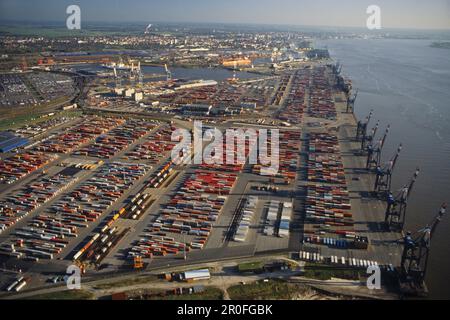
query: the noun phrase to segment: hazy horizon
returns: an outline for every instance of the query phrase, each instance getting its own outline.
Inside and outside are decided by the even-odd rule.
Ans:
[[[222,2],[207,0],[170,0],[166,1],[142,0],[114,0],[110,1],[104,0],[89,1],[85,0],[72,1],[68,0],[39,0],[31,2],[23,0],[0,0],[0,21],[54,22],[65,21],[67,15],[65,10],[68,5],[76,4],[81,7],[82,21],[93,23],[138,23],[142,22],[167,23],[234,24],[322,27],[365,28],[367,16],[366,9],[369,5],[375,4],[381,8],[381,21],[383,29],[450,30],[450,0],[434,0],[426,2],[415,0],[399,0],[395,1],[379,0],[343,0],[338,3],[331,0],[306,1],[302,0],[246,0],[242,1],[232,0]]]

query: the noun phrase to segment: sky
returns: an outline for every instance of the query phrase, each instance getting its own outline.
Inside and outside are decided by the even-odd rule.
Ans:
[[[66,7],[72,3],[81,6],[81,21],[106,22],[203,22],[265,24],[281,24],[310,26],[365,27],[368,16],[366,10],[369,5],[378,5],[381,10],[381,28],[445,29],[450,29],[450,0],[43,0],[42,0],[0,0],[0,22],[4,20],[37,21],[66,21]]]

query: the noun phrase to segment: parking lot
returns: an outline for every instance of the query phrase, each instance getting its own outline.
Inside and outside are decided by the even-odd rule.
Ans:
[[[0,108],[5,107],[26,107],[35,106],[63,98],[67,98],[76,94],[78,90],[73,79],[69,75],[47,72],[28,72],[19,74],[15,73],[0,74]]]

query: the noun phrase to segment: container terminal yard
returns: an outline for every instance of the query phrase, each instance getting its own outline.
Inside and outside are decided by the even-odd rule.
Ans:
[[[383,283],[399,296],[422,296],[427,291],[424,279],[430,246],[428,241],[446,211],[444,203],[426,232],[417,237],[404,232],[407,202],[421,169],[411,173],[411,179],[398,194],[391,187],[397,160],[401,155],[402,145],[386,165],[382,160],[383,145],[389,137],[389,124],[376,123],[376,111],[359,120],[354,114],[358,92],[341,73],[341,66],[328,58],[319,58],[316,52],[316,59],[296,61],[263,75],[253,74],[252,78],[240,79],[236,74],[236,65],[252,63],[250,59],[223,60],[222,65],[235,71],[229,79],[187,81],[174,78],[167,63],[159,79],[145,81],[140,62],[106,64],[106,73],[90,79],[90,88],[77,87],[71,79],[88,77],[71,68],[72,77],[50,72],[0,76],[3,87],[0,106],[24,100],[37,105],[36,95],[49,101],[79,94],[79,99],[63,106],[61,111],[46,114],[44,121],[20,127],[1,135],[0,184],[0,266],[4,270],[0,279],[1,297],[14,297],[13,292],[26,292],[53,286],[48,280],[65,273],[67,266],[74,264],[81,268],[83,277],[92,281],[109,276],[140,275],[172,268],[263,257],[282,257],[296,261],[300,270],[310,267],[364,271],[370,266],[378,266],[389,283]],[[197,151],[185,148],[173,159],[172,151],[176,144],[170,137],[177,128],[193,129],[193,120],[202,120],[206,129],[214,127],[221,131],[255,129],[258,136],[245,140],[245,164],[179,164],[195,157]],[[279,129],[279,171],[269,176],[262,174],[266,167],[248,162],[248,151],[256,145],[261,129]],[[8,92],[21,86],[36,89],[19,96]],[[223,158],[234,157],[239,150],[223,147]],[[64,84],[59,90],[40,90],[35,88],[52,86],[55,82]]]

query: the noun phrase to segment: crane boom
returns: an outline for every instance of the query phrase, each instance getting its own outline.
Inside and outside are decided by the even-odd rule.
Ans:
[[[164,64],[165,71],[166,73],[167,81],[173,80],[172,79],[172,74],[169,69],[167,65],[168,64]]]
[[[388,125],[382,138],[379,139],[375,146],[375,147],[370,143],[368,147],[368,154],[367,163],[366,165],[367,169],[371,169],[372,167],[376,168],[380,165],[381,159],[382,150],[388,134],[390,129],[390,125]],[[374,135],[372,135],[370,141],[371,143],[373,141]],[[378,122],[377,124],[375,133],[378,127]]]
[[[446,212],[447,203],[443,203],[438,213],[435,217],[431,223],[429,228],[430,230],[430,240],[431,238],[431,237],[434,233],[438,224],[440,223],[442,219]]]
[[[443,203],[440,208],[438,213],[426,227],[417,231],[418,234],[414,239],[410,231],[404,237],[403,245],[404,245],[401,262],[401,270],[400,285],[401,289],[404,293],[417,295],[425,291],[425,286],[424,281],[428,265],[428,261],[430,250],[431,240],[436,229],[446,212],[447,203]]]
[[[384,135],[380,142],[379,147],[382,148],[383,148],[385,142],[388,134],[390,130],[390,125],[387,126],[387,127]]]
[[[372,109],[369,114],[366,118],[364,122],[360,121],[359,120],[357,124],[356,135],[356,140],[361,140],[365,139],[367,132],[367,128],[373,113],[373,109]]]
[[[403,186],[395,197],[390,191],[387,196],[387,206],[385,214],[385,222],[389,230],[401,231],[404,226],[406,218],[406,212],[408,200],[414,185],[420,172],[420,168],[417,168],[412,177],[409,183]]]
[[[347,114],[351,109],[351,112],[354,112],[354,106],[358,93],[358,89],[356,89],[356,90],[352,97],[350,97],[350,92],[347,96],[347,106],[346,110]]]
[[[391,159],[382,169],[379,165],[376,170],[376,175],[375,186],[374,188],[377,193],[384,195],[390,193],[391,189],[392,175],[402,148],[402,144],[400,144],[395,155]]]
[[[368,135],[366,135],[367,130],[367,126],[366,125],[365,130],[361,143],[361,149],[364,150],[365,150],[366,146],[366,141],[369,145],[368,146],[372,147],[372,142],[375,136],[379,126],[379,121],[377,121],[376,125],[372,128],[371,133]]]

